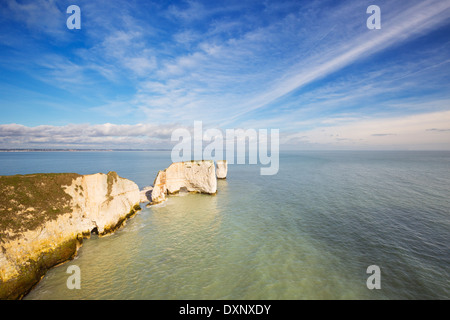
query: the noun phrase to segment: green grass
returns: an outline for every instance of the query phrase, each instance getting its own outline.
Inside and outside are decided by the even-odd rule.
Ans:
[[[116,182],[118,178],[118,174],[116,172],[112,171],[109,171],[107,175],[107,194],[106,196],[109,202],[113,200],[113,197],[111,195],[112,191],[112,187],[115,182]]]
[[[55,219],[60,215],[72,212],[71,201],[72,197],[64,191],[64,186],[70,186],[76,178],[82,176],[74,173],[49,173],[45,174],[15,175],[11,176],[0,176],[0,249],[5,253],[6,249],[1,245],[3,241],[16,238],[24,231],[33,230],[42,225],[47,221]],[[58,245],[53,250],[44,252],[34,261],[30,260],[24,264],[20,265],[20,276],[6,281],[0,280],[0,299],[18,299],[22,297],[38,282],[48,269],[56,265],[74,257],[78,246],[81,245],[83,237],[89,237],[91,232],[87,232],[76,236],[76,237]],[[137,203],[124,218],[105,230],[103,234],[113,232],[122,226],[126,220],[134,215],[141,208]],[[110,171],[107,175],[107,200],[113,200],[112,193],[113,185],[118,179],[117,173]],[[74,190],[81,195],[84,191],[82,185],[75,185]],[[12,231],[12,236],[6,231]]]
[[[33,230],[46,221],[55,219],[58,216],[72,211],[70,204],[71,196],[65,192],[63,186],[67,186],[71,185],[73,180],[81,175],[74,173],[47,173],[43,174],[16,175],[10,176],[0,176],[0,238],[7,238],[6,230],[10,229],[15,233],[27,230]],[[76,186],[80,193],[83,191],[81,186]],[[31,211],[25,211],[30,208],[35,208]]]

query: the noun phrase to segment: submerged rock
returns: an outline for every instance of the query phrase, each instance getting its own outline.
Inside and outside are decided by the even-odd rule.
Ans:
[[[215,194],[217,191],[217,182],[214,162],[211,160],[199,160],[197,161],[189,161],[172,163],[167,169],[158,172],[156,179],[155,179],[151,197],[152,201],[152,204],[163,202],[166,198],[166,194],[172,194],[177,193],[181,190],[192,192],[211,194]]]
[[[216,161],[216,175],[218,179],[226,179],[227,173],[227,161],[225,160],[220,160]]]
[[[48,269],[75,256],[83,238],[90,236],[91,232],[104,235],[114,231],[123,225],[125,221],[139,210],[140,195],[138,186],[134,182],[120,177],[113,171],[106,175],[101,173],[89,175],[67,174],[44,174],[5,176],[0,177],[0,299],[15,299],[23,297],[44,275]]]

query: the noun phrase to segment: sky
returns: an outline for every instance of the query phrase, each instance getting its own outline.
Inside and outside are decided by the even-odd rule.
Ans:
[[[450,150],[450,0],[291,1],[267,0],[184,1],[0,0],[0,148],[166,148],[172,146],[171,135],[177,127],[192,130],[195,121],[202,121],[204,129],[279,129],[281,149],[422,150]],[[78,5],[81,11],[81,29],[68,29],[66,23],[71,14],[65,11],[71,5]],[[372,16],[366,10],[371,4],[380,7],[381,29],[368,29],[367,20]]]

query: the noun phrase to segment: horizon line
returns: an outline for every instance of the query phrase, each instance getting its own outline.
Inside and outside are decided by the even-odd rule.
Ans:
[[[135,149],[131,148],[104,148],[106,149],[90,148],[83,149],[77,148],[10,148],[0,148],[0,152],[143,152],[160,151],[164,151],[168,152],[173,151],[172,149],[160,148],[139,148]],[[293,151],[334,151],[349,152],[362,151],[375,152],[379,151],[384,152],[388,151],[423,152],[450,152],[450,150],[446,149],[330,149],[325,148],[323,149],[281,149],[280,151],[288,152]],[[246,154],[249,152],[246,150]]]

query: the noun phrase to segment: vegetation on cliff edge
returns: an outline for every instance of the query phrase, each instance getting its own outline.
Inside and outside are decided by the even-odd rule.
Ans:
[[[67,186],[71,185],[73,180],[81,175],[74,173],[42,173],[40,174],[17,175],[7,176],[0,176],[0,239],[13,238],[19,232],[27,230],[33,230],[46,221],[55,219],[59,215],[71,212],[72,208],[70,207],[71,196],[65,192],[63,186]]]

